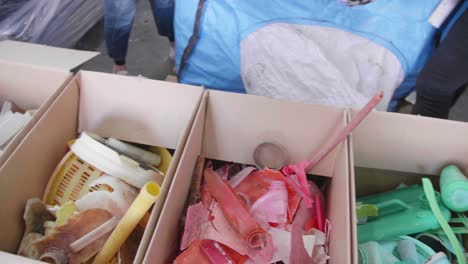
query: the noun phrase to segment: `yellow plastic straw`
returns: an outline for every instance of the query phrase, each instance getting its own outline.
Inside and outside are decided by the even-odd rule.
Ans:
[[[108,263],[126,240],[145,214],[156,200],[157,200],[160,194],[160,186],[154,182],[148,182],[142,189],[128,210],[105,243],[103,247],[91,264],[97,264]]]

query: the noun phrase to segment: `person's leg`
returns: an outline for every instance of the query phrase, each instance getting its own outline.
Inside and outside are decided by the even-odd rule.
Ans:
[[[150,0],[151,6],[152,6],[153,14],[158,31],[160,35],[168,37],[169,40],[172,44],[174,41],[174,24],[173,26],[174,14],[175,0]]]
[[[416,88],[417,96],[416,103],[413,109],[413,114],[439,118],[448,118],[449,112],[455,101],[460,90],[468,81],[468,11],[465,11],[444,40],[428,61],[417,80]]]
[[[125,74],[126,70],[126,58],[128,47],[128,42],[136,11],[136,0],[105,0],[104,17],[104,23],[106,43],[108,54],[114,61],[115,65],[114,68],[114,72],[117,73]]]

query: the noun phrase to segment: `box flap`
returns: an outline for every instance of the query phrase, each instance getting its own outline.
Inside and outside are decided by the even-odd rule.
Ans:
[[[90,131],[105,137],[112,137],[132,142],[171,148],[176,148],[180,138],[185,132],[185,128],[191,121],[194,110],[198,107],[203,91],[201,87],[159,81],[142,78],[131,78],[110,74],[85,71],[81,71],[76,77],[80,83],[80,103],[79,132]]]
[[[85,62],[100,54],[98,52],[82,51],[55,47],[37,44],[7,40],[4,41],[0,41],[0,60],[8,61],[25,64],[29,64],[66,70],[71,70],[79,66]]]
[[[468,124],[459,122],[402,114],[379,112],[372,112],[353,133],[354,154],[356,166],[394,171],[400,171],[423,174],[439,174],[441,169],[449,163],[456,164],[463,167],[468,167],[468,141],[464,140],[468,134]],[[353,115],[358,112],[354,110]]]

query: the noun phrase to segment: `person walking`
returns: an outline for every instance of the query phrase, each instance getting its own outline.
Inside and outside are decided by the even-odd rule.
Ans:
[[[108,55],[114,60],[113,73],[123,75],[128,75],[128,71],[126,65],[126,60],[129,38],[135,17],[136,11],[136,0],[105,0],[104,11],[104,27],[106,44]],[[174,14],[174,5],[175,0],[149,0],[151,5],[152,11],[156,26],[160,35],[168,38],[173,48],[174,36],[173,22]]]

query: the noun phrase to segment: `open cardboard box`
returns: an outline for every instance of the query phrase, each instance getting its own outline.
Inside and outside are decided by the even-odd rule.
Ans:
[[[449,164],[455,164],[467,172],[468,166],[468,142],[466,138],[468,134],[468,124],[464,123],[402,114],[378,112],[372,112],[353,133],[351,142],[352,148],[351,165],[354,161],[355,171],[351,170],[351,194],[353,238],[353,262],[358,264],[357,230],[355,210],[355,197],[365,195],[392,190],[401,183],[412,184],[417,183],[421,184],[421,177],[429,177],[432,181],[436,190],[440,190],[438,186],[438,177],[443,167]]]
[[[198,156],[202,155],[207,158],[249,164],[253,164],[253,152],[258,145],[264,142],[277,142],[286,148],[290,157],[290,162],[296,163],[308,158],[339,128],[343,128],[346,123],[346,112],[342,109],[273,100],[268,98],[215,91],[209,91],[201,104],[196,117],[183,154],[175,174],[173,182],[144,260],[145,263],[171,263],[178,252],[181,228],[180,221],[183,215],[189,191],[194,168]],[[349,197],[349,179],[348,146],[346,141],[338,147],[310,173],[331,177],[331,182],[326,199],[326,211],[331,223],[330,263],[351,263],[351,237]]]
[[[129,77],[82,71],[65,88],[0,169],[0,199],[2,203],[0,230],[2,237],[0,241],[0,250],[12,253],[16,252],[23,233],[24,223],[22,217],[26,201],[34,197],[43,197],[44,190],[56,166],[68,150],[66,142],[77,137],[80,132],[89,131],[104,137],[112,137],[126,141],[175,149],[172,161],[161,187],[161,196],[153,208],[150,219],[139,248],[135,262],[140,263],[145,252],[157,221],[179,159],[181,155],[195,115],[203,94],[203,88],[134,77]],[[0,262],[9,262],[9,259],[18,257],[1,253]],[[24,258],[21,263],[34,262]]]
[[[78,51],[20,42],[5,40],[7,41],[0,41],[0,103],[6,100],[12,101],[17,107],[23,110],[38,109],[36,113],[26,126],[21,129],[10,141],[0,156],[0,166],[4,163],[9,156],[54,100],[72,77],[71,70],[98,54],[94,52]]]
[[[39,109],[29,122],[11,139],[0,156],[0,166],[2,165],[28,132],[39,119],[66,84],[71,79],[72,74],[68,71],[14,63],[4,61],[0,61],[0,103],[7,101],[11,101],[14,105],[22,110]]]

